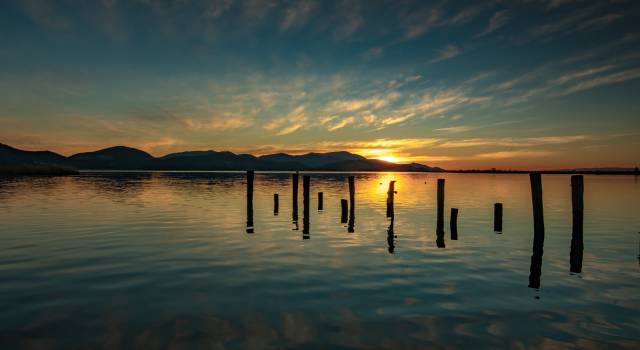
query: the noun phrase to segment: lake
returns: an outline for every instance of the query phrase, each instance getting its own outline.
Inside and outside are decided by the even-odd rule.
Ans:
[[[518,174],[356,173],[353,230],[341,221],[340,199],[349,197],[347,173],[311,173],[308,232],[303,232],[302,177],[299,192],[299,223],[293,222],[291,173],[255,173],[252,234],[247,231],[246,175],[242,173],[157,172],[153,173],[84,173],[80,176],[0,178],[0,349],[135,349],[343,349],[500,348],[523,349],[562,348],[639,348],[640,340],[640,182],[633,176],[585,176],[584,255],[582,273],[569,273],[572,221],[570,175],[542,175],[546,232],[539,289],[528,286],[534,232],[529,176]],[[445,248],[436,246],[436,179],[445,178]],[[395,179],[395,214],[390,237],[390,220],[385,216],[388,184]],[[504,203],[503,233],[493,232],[493,204]],[[459,208],[458,240],[450,240],[449,215],[451,207]],[[279,213],[274,215],[273,193],[279,193]],[[317,195],[321,190],[324,200],[323,211],[317,210]]]

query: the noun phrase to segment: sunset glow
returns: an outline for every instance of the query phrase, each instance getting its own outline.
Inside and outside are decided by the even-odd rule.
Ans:
[[[639,163],[640,109],[640,66],[637,49],[640,37],[636,22],[640,11],[637,1],[599,1],[589,2],[547,1],[496,2],[408,1],[388,3],[384,1],[102,1],[74,7],[63,1],[3,1],[0,10],[3,32],[0,38],[0,142],[28,150],[51,150],[66,155],[120,145],[138,148],[157,156],[180,151],[211,150],[254,154],[350,151],[364,156],[395,162],[416,162],[453,169],[500,168],[634,167]]]

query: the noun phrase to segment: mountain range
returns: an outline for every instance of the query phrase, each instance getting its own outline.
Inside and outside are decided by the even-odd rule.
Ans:
[[[443,171],[445,170],[416,163],[406,164],[398,164],[375,159],[369,159],[349,152],[309,153],[302,155],[292,155],[281,153],[266,155],[257,157],[249,154],[237,154],[226,151],[192,151],[169,154],[161,157],[155,157],[148,153],[138,149],[122,146],[112,147],[92,152],[79,153],[68,157],[49,151],[27,151],[21,150],[0,143],[0,170],[14,167],[31,167],[44,166],[49,167],[72,168],[83,170],[206,170],[210,171],[221,170],[284,170],[291,171],[295,170],[310,171],[393,171],[426,172]]]

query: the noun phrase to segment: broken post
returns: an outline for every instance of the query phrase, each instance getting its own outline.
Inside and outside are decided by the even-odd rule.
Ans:
[[[348,209],[348,203],[347,199],[341,199],[341,223],[347,223]]]
[[[310,193],[310,176],[306,175],[303,178],[303,239],[309,239],[309,216],[310,214],[309,209],[310,205],[309,201]]]
[[[530,180],[532,196],[532,202],[534,226],[533,253],[531,259],[529,282],[529,288],[540,288],[540,281],[542,261],[545,230],[544,225],[543,204],[541,174],[539,173],[530,173]]]
[[[278,193],[275,193],[273,197],[274,205],[274,216],[277,216],[279,212],[279,197]]]
[[[321,211],[323,210],[323,192],[318,192],[318,210]]]
[[[453,240],[457,240],[458,238],[457,224],[458,210],[457,208],[451,208],[450,226],[451,234],[451,239]]]
[[[444,200],[445,192],[444,194],[445,184],[445,179],[438,179],[437,182],[437,228],[436,233],[437,237],[436,242],[438,248],[445,248],[444,239]]]
[[[494,206],[494,231],[498,233],[502,233],[502,226],[503,208],[503,204],[501,203],[495,203]]]
[[[386,214],[387,218],[390,218],[394,216],[394,202],[395,186],[395,182],[397,181],[390,181],[388,190],[387,195],[387,207]]]
[[[577,273],[581,273],[582,267],[584,245],[583,240],[583,232],[584,202],[583,198],[584,190],[584,182],[583,175],[571,175],[572,201],[573,216],[572,235],[570,257],[570,272]]]
[[[254,175],[254,171],[250,170],[246,172],[247,178],[247,189],[246,194],[247,198],[246,202],[247,206],[247,220],[246,227],[247,225],[246,232],[249,233],[254,233],[253,220],[253,189]]]

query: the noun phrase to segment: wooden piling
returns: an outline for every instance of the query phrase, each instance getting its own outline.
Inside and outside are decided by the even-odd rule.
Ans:
[[[253,191],[254,175],[254,171],[250,170],[246,172],[247,178],[247,189],[246,194],[247,198],[246,202],[247,206],[247,220],[246,227],[247,225],[246,232],[249,233],[254,233],[253,214]]]
[[[279,213],[279,197],[278,193],[274,193],[273,199],[274,203],[273,208],[274,206],[274,216],[277,216]]]
[[[318,210],[321,211],[323,210],[323,192],[318,192]]]
[[[297,172],[293,174],[292,175],[292,219],[294,223],[298,221],[298,193],[299,173]]]
[[[459,210],[456,208],[451,208],[450,225],[451,235],[451,239],[453,240],[457,240],[458,238],[457,224],[458,212]]]
[[[584,195],[584,179],[582,175],[573,175],[571,178],[573,219],[571,247],[570,254],[570,272],[577,273],[581,273],[582,267],[584,245],[583,240],[583,228],[584,206],[583,193]]]
[[[438,179],[437,182],[437,231],[436,229],[437,240],[436,238],[437,247],[441,248],[445,248],[444,239],[444,213],[445,183],[445,179]]]
[[[540,281],[542,261],[544,241],[545,234],[543,208],[541,173],[530,173],[530,180],[532,196],[532,202],[534,226],[534,234],[533,245],[530,269],[529,284],[530,288],[540,288]]]
[[[348,203],[347,199],[341,199],[341,223],[347,223],[348,211]]]
[[[502,233],[503,228],[502,224],[503,210],[503,204],[501,203],[495,203],[494,206],[494,232],[501,233]]]
[[[309,209],[310,207],[310,176],[306,175],[303,178],[303,239],[309,239],[309,217],[310,213]]]
[[[387,207],[386,214],[387,218],[390,218],[394,216],[394,202],[395,186],[395,182],[397,181],[390,181],[388,190],[387,195]]]
[[[445,186],[445,179],[438,179],[437,182],[437,233],[444,233],[444,200],[445,192],[444,194]]]
[[[350,233],[354,232],[355,216],[355,177],[353,176],[348,176],[350,203],[349,209],[348,232],[351,232]]]

